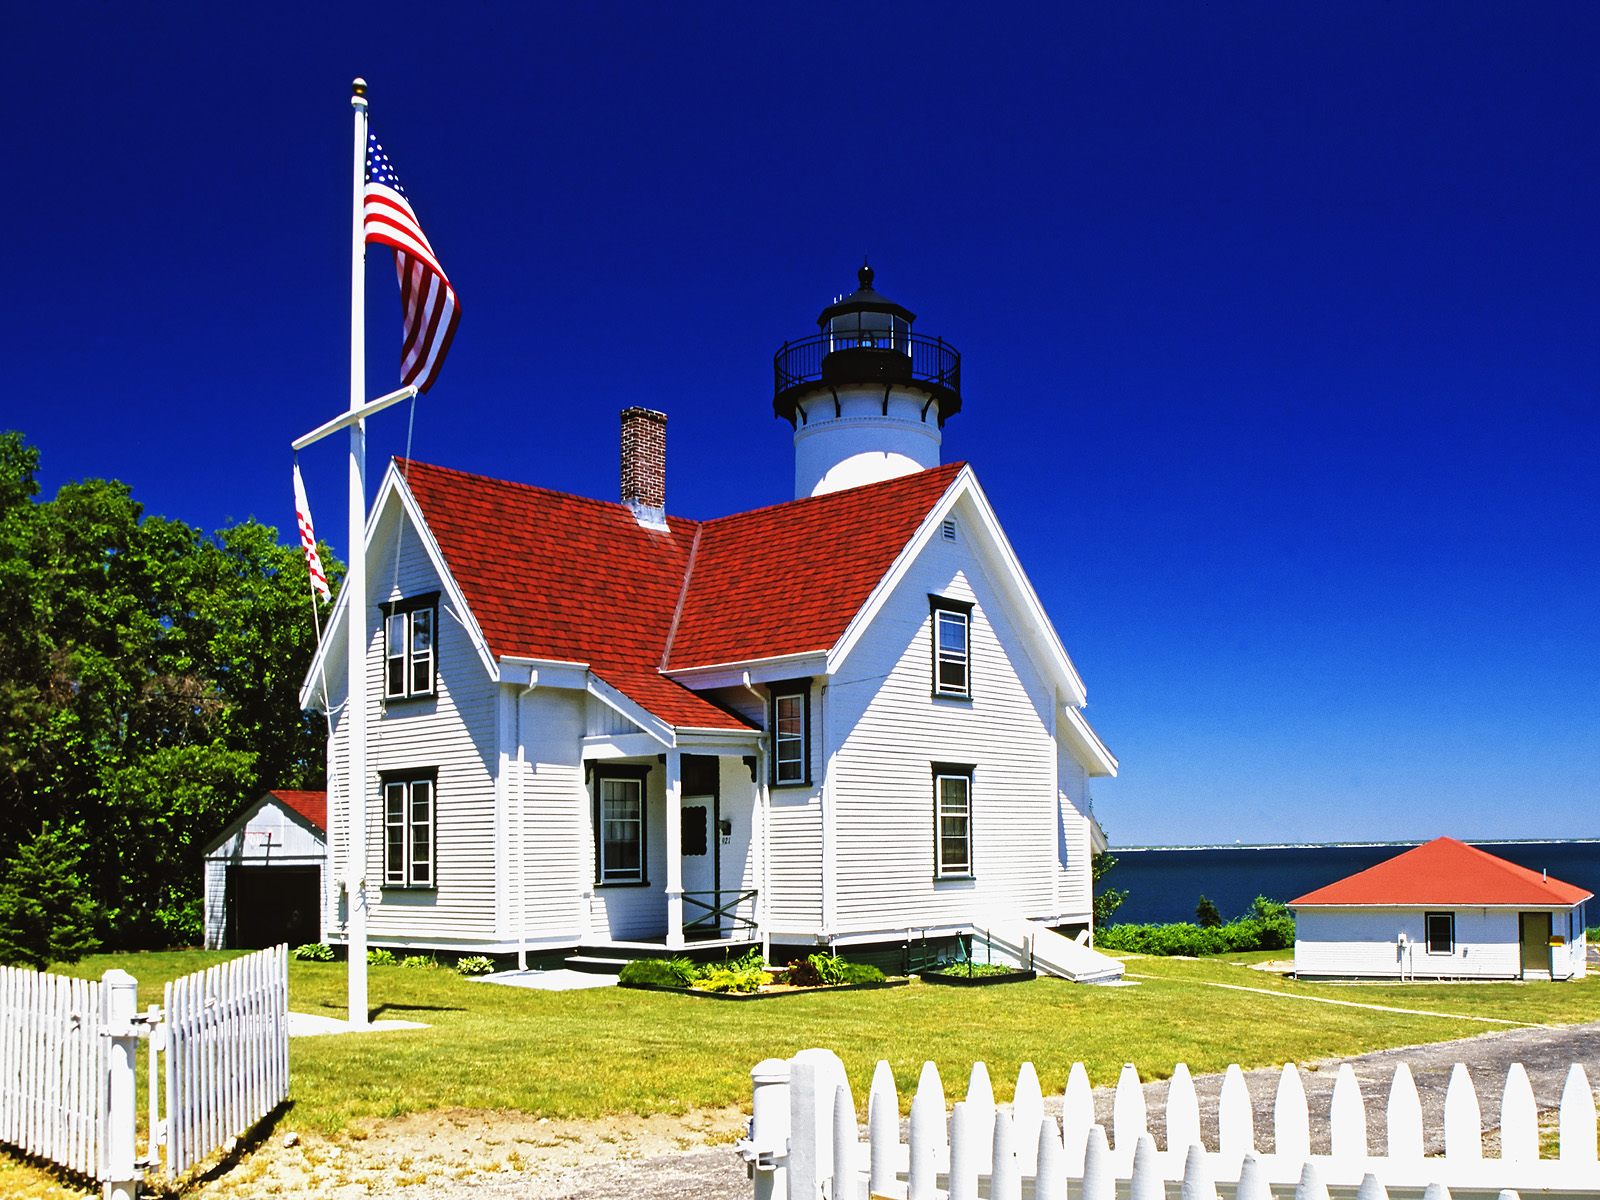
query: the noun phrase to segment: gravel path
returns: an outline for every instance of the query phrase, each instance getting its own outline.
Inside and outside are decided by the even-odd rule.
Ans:
[[[1304,1064],[1303,1076],[1313,1121],[1313,1150],[1327,1152],[1326,1120],[1338,1064],[1351,1062],[1369,1106],[1369,1137],[1378,1153],[1386,1142],[1381,1114],[1396,1063],[1407,1062],[1421,1095],[1429,1153],[1438,1153],[1445,1090],[1454,1063],[1464,1062],[1472,1074],[1487,1131],[1498,1127],[1501,1088],[1509,1065],[1520,1060],[1527,1070],[1540,1109],[1556,1107],[1571,1062],[1583,1063],[1593,1083],[1600,1082],[1600,1021],[1574,1027],[1516,1029],[1447,1042],[1380,1051],[1348,1059]],[[624,1162],[581,1167],[559,1175],[430,1187],[389,1193],[391,1200],[462,1200],[466,1198],[534,1200],[621,1200],[647,1194],[658,1200],[746,1200],[752,1194],[743,1167],[728,1145]],[[1268,1141],[1279,1070],[1261,1069],[1244,1073],[1254,1109],[1258,1141]],[[1194,1079],[1200,1099],[1203,1135],[1209,1145],[1215,1145],[1217,1104],[1222,1075],[1205,1075]],[[1151,1130],[1164,1130],[1165,1082],[1145,1085],[1145,1095]],[[1095,1089],[1096,1117],[1110,1129],[1114,1088]],[[958,1098],[965,1085],[946,1081],[950,1099]],[[1047,1108],[1060,1115],[1059,1095]],[[1006,1090],[1011,1081],[997,1081]]]

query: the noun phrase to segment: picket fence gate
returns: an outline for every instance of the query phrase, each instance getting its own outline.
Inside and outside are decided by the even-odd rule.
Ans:
[[[102,1183],[105,1197],[136,1197],[144,1171],[163,1171],[174,1179],[270,1113],[288,1094],[287,949],[282,945],[229,961],[165,984],[164,1005],[137,1011],[137,981],[124,970],[108,970],[98,982],[0,966],[0,1142]],[[136,1054],[141,1038],[148,1046],[146,1156],[136,1158],[137,1115]]]
[[[1328,1114],[1329,1154],[1313,1154],[1310,1116],[1303,1079],[1293,1063],[1281,1071],[1274,1105],[1271,1153],[1259,1148],[1243,1071],[1231,1065],[1221,1082],[1217,1146],[1208,1150],[1202,1143],[1198,1096],[1188,1067],[1177,1064],[1167,1088],[1164,1151],[1148,1129],[1144,1092],[1133,1066],[1124,1066],[1113,1097],[1112,1139],[1096,1121],[1089,1078],[1081,1062],[1073,1065],[1063,1094],[1061,1122],[1045,1112],[1043,1095],[1033,1063],[1021,1065],[1011,1105],[997,1106],[985,1064],[973,1064],[965,1098],[947,1116],[944,1086],[933,1063],[924,1063],[912,1102],[906,1140],[902,1142],[898,1095],[888,1063],[879,1061],[870,1084],[866,1141],[861,1141],[851,1089],[841,1061],[830,1051],[811,1048],[788,1060],[768,1059],[753,1068],[753,1112],[747,1135],[736,1148],[750,1169],[755,1200],[1023,1200],[1109,1200],[1162,1200],[1167,1183],[1181,1183],[1181,1200],[1217,1200],[1216,1184],[1235,1191],[1236,1200],[1271,1200],[1271,1186],[1292,1187],[1298,1200],[1327,1200],[1328,1188],[1355,1189],[1358,1200],[1380,1200],[1391,1186],[1446,1198],[1449,1189],[1600,1195],[1595,1096],[1582,1065],[1571,1064],[1559,1108],[1559,1157],[1540,1158],[1538,1112],[1523,1064],[1510,1067],[1502,1095],[1499,1158],[1485,1158],[1478,1097],[1465,1065],[1455,1064],[1444,1100],[1443,1155],[1425,1156],[1422,1105],[1408,1066],[1397,1066],[1383,1113],[1388,1138],[1383,1156],[1371,1154],[1366,1103],[1351,1065],[1339,1069]]]

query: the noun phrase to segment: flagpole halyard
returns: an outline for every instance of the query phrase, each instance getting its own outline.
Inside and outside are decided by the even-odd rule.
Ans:
[[[345,790],[346,837],[345,880],[347,903],[347,1020],[352,1028],[364,1028],[369,1022],[367,967],[366,805],[367,799],[366,740],[367,707],[366,668],[365,457],[365,428],[361,413],[365,403],[364,288],[365,243],[363,226],[368,117],[365,80],[358,78],[352,82],[351,104],[354,118],[352,208],[350,410],[349,487],[349,558],[344,586],[348,590],[347,619],[347,780]]]

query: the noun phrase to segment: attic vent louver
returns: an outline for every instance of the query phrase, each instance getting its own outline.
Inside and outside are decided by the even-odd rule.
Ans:
[[[942,529],[942,535],[944,540],[948,542],[955,542],[957,539],[957,523],[954,518],[943,520]]]

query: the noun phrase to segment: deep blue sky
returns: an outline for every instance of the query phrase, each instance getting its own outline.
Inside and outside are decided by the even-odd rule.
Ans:
[[[868,251],[881,287],[963,351],[965,409],[946,429],[946,457],[972,461],[1090,689],[1090,718],[1125,765],[1096,795],[1114,843],[1600,834],[1600,490],[1600,299],[1599,14],[1591,6],[1107,5],[1075,10],[867,6],[451,5],[365,6],[29,5],[9,11],[3,97],[9,289],[0,425],[21,427],[42,450],[45,491],[84,475],[124,478],[149,510],[210,527],[252,515],[292,531],[288,442],[346,405],[350,76],[371,81],[373,120],[463,301],[462,329],[439,384],[417,407],[414,452],[423,459],[606,498],[616,494],[617,410],[637,402],[669,411],[669,507],[702,518],[790,497],[789,429],[770,415],[771,352],[803,334]],[[392,387],[399,313],[389,264],[369,265],[371,394]],[[343,552],[342,443],[303,456],[320,533]],[[405,410],[372,422],[372,479],[405,442]]]

